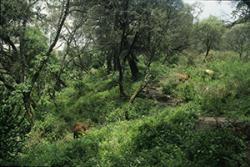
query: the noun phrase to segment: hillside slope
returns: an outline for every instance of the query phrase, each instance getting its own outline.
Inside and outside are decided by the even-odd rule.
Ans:
[[[169,166],[195,166],[199,167],[210,166],[248,166],[247,153],[247,144],[250,133],[243,127],[248,127],[250,119],[250,63],[240,61],[231,53],[213,52],[214,56],[206,63],[183,55],[176,65],[162,65],[159,61],[152,64],[152,77],[150,82],[143,92],[136,98],[133,104],[128,103],[128,99],[122,99],[118,97],[118,91],[115,74],[106,75],[104,70],[92,70],[90,74],[83,76],[81,81],[71,81],[68,88],[64,89],[54,100],[44,97],[39,106],[41,111],[40,120],[36,122],[32,131],[27,139],[26,146],[17,163],[24,165],[73,166]],[[75,122],[88,122],[92,127],[78,139],[73,139],[71,128]],[[135,82],[129,81],[125,83],[127,92],[130,96],[140,85],[143,80],[143,73],[141,79]],[[222,123],[208,124],[201,121],[201,117],[218,117],[228,120]],[[233,127],[235,122],[239,123],[237,128]],[[145,69],[144,64],[139,67]]]

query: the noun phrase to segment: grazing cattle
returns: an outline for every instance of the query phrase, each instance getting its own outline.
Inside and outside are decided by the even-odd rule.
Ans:
[[[188,74],[182,73],[176,73],[175,76],[177,77],[178,81],[183,82],[187,81],[190,77]]]
[[[85,123],[78,122],[74,124],[72,130],[74,139],[75,138],[79,138],[83,133],[87,133],[86,132],[90,127],[90,125]]]

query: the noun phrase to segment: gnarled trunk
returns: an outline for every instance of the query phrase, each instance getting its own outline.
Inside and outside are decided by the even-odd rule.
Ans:
[[[135,58],[133,56],[129,56],[128,61],[131,73],[132,77],[133,80],[137,80],[138,74],[139,72]]]
[[[126,95],[124,91],[123,80],[124,76],[123,75],[123,68],[122,68],[119,56],[117,56],[117,60],[116,63],[117,61],[117,66],[119,74],[119,79],[118,80],[120,95],[122,97],[126,97]]]

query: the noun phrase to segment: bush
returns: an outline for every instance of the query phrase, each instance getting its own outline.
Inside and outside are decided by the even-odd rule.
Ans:
[[[211,167],[224,166],[242,166],[246,165],[246,156],[244,153],[246,148],[242,139],[236,136],[229,130],[224,128],[214,129],[203,129],[199,130],[195,129],[195,123],[197,119],[196,115],[189,112],[178,112],[173,116],[172,116],[168,122],[160,121],[156,124],[152,123],[146,123],[139,128],[137,134],[133,140],[131,147],[127,152],[126,157],[117,162],[122,166],[181,166],[179,167],[186,166],[194,167],[207,166]]]
[[[207,87],[207,89],[204,93],[202,103],[202,107],[203,111],[204,111],[210,114],[215,115],[221,115],[226,113],[226,110],[224,110],[226,103],[227,99],[230,98],[231,92],[230,94],[230,90],[226,89],[224,85],[213,85],[215,86]]]
[[[186,102],[188,102],[195,99],[196,93],[195,89],[193,84],[188,82],[189,83],[185,83],[177,86],[176,91],[178,96],[184,100]]]
[[[183,98],[187,103],[176,106],[165,106],[160,104],[156,101],[138,97],[132,105],[128,103],[128,99],[119,99],[117,89],[116,74],[106,75],[104,69],[92,70],[91,74],[86,74],[81,81],[69,83],[67,87],[57,94],[55,106],[47,99],[43,99],[44,105],[38,103],[38,111],[46,111],[36,123],[27,141],[25,149],[21,155],[20,161],[22,165],[72,166],[147,166],[196,167],[205,166],[245,166],[245,149],[244,140],[233,134],[230,130],[221,128],[217,129],[197,129],[198,114],[208,113],[213,116],[231,113],[233,118],[244,115],[247,120],[250,114],[249,105],[249,82],[249,63],[238,62],[232,57],[225,58],[218,52],[213,52],[217,54],[205,65],[201,63],[194,66],[175,65],[171,68],[163,65],[158,62],[152,64],[152,74],[155,78],[149,83],[158,88],[163,88],[163,93],[179,98]],[[93,128],[80,138],[73,140],[72,135],[67,132],[68,126],[76,121],[84,121],[89,120],[99,124],[98,127]],[[140,82],[129,82],[129,75],[125,75],[126,79],[124,83],[127,95],[131,95],[135,89],[139,87]],[[175,75],[179,71],[193,76],[184,82],[180,82]],[[215,73],[214,77],[205,76],[204,69],[212,69]],[[127,113],[129,120],[125,120]]]
[[[51,142],[63,139],[66,134],[70,128],[70,125],[68,125],[61,119],[51,114],[47,114],[42,120],[35,122],[35,124],[32,129],[31,133],[28,135],[31,137],[29,143],[31,144],[33,139],[34,144],[38,142],[40,141],[38,140],[45,140]]]
[[[51,144],[51,143],[44,142],[37,145],[33,147],[29,150],[28,154],[23,154],[20,158],[20,164],[24,166],[84,166],[95,166],[97,165],[98,155],[98,145],[96,139],[92,137],[88,137],[84,136],[79,140],[75,140],[70,142],[65,145],[64,141],[59,142]]]
[[[15,165],[16,157],[22,149],[24,144],[24,142],[26,135],[30,130],[31,128],[30,124],[24,115],[25,115],[25,111],[23,107],[22,98],[23,98],[22,94],[22,90],[23,90],[22,86],[18,87],[16,91],[11,92],[13,93],[8,92],[6,89],[2,88],[0,84],[0,140],[0,166],[10,166]]]
[[[75,90],[74,99],[77,99],[81,97],[82,96],[86,95],[86,93],[90,91],[90,88],[82,81],[77,81],[79,82],[75,82],[74,85],[73,84]]]
[[[72,92],[75,91],[69,88],[68,88],[63,93],[58,96],[57,101],[57,110],[61,112],[57,113],[68,123],[73,123],[76,121],[89,119],[93,122],[103,124],[106,120],[106,115],[108,114],[120,105],[120,102],[114,99],[113,94],[114,96],[115,89],[114,89],[107,91],[93,93],[91,91],[77,98],[75,96]]]
[[[164,121],[159,121],[155,124],[147,123],[141,126],[138,131],[137,136],[133,139],[132,149],[126,159],[129,161],[130,166],[181,166],[187,166],[189,163],[188,159],[185,156],[185,152],[183,151],[183,147],[186,140],[185,140],[190,134],[195,125],[196,115],[189,112],[178,112],[173,116],[171,117],[168,123]]]
[[[194,166],[201,167],[199,166],[208,167],[212,167],[225,166],[229,167],[242,166],[246,165],[246,161],[244,151],[245,153],[245,146],[242,140],[232,134],[229,130],[220,128],[210,129],[203,131],[197,132],[187,141],[186,145],[186,149],[187,155],[189,160],[192,161]]]
[[[107,121],[110,122],[125,120],[126,118],[125,119],[126,115],[130,120],[142,118],[148,115],[153,114],[157,109],[157,107],[153,101],[148,99],[143,99],[137,98],[134,102],[133,104],[128,103],[123,105],[119,108],[112,111],[107,115]]]
[[[131,166],[178,166],[187,164],[187,160],[184,153],[180,147],[183,141],[182,136],[178,132],[179,130],[173,125],[162,122],[156,125],[146,124],[139,128],[138,136],[134,139],[133,152],[130,158],[131,162],[130,161]]]
[[[163,85],[163,93],[167,95],[175,95],[176,91],[175,93],[175,90],[178,85],[178,81],[177,81],[173,79],[169,80]]]

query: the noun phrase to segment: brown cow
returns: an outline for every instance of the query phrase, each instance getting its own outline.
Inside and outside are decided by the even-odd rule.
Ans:
[[[79,122],[78,122],[74,124],[72,130],[74,139],[75,138],[79,138],[79,136],[80,136],[84,133],[85,135],[86,131],[90,128],[90,125],[85,123]]]
[[[190,77],[188,74],[182,73],[176,73],[175,75],[177,79],[181,82],[183,82],[187,81]]]

